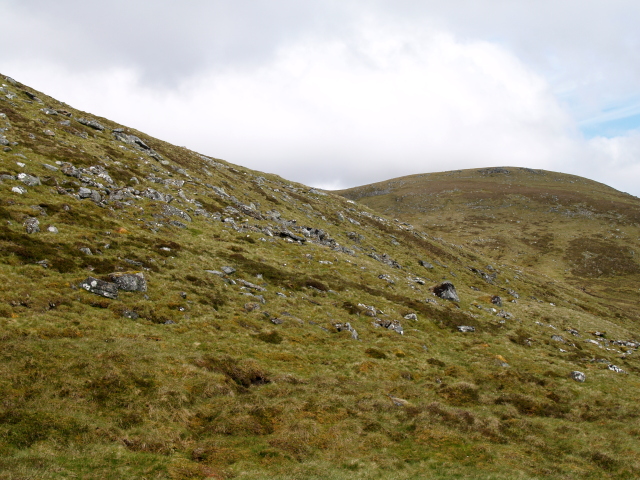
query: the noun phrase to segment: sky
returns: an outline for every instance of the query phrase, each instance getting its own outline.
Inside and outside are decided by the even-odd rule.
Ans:
[[[451,0],[447,1],[415,0],[175,0],[95,2],[84,0],[0,0],[0,72],[73,106],[204,154],[315,187],[335,189],[361,185],[409,174],[494,166],[539,168],[584,176],[640,197],[640,28],[640,2],[628,0]]]

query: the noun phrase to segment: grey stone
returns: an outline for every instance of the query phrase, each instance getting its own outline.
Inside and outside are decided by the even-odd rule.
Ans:
[[[386,328],[392,330],[401,335],[403,335],[404,331],[402,326],[399,321],[395,320],[391,320],[382,318],[378,318],[371,323],[375,326]]]
[[[562,336],[558,335],[553,335],[551,338],[551,340],[562,343],[566,343],[566,341]]]
[[[580,382],[585,382],[586,378],[585,374],[583,372],[577,371],[573,371],[570,373],[570,377],[575,381]]]
[[[230,275],[236,272],[236,269],[232,268],[234,267],[227,266],[223,266],[221,269],[225,274]]]
[[[433,288],[433,293],[440,298],[452,301],[459,302],[460,300],[458,296],[454,285],[449,281],[445,281],[438,285]]]
[[[240,279],[237,282],[248,288],[253,289],[259,291],[266,291],[266,288],[260,286],[244,280]]]
[[[148,198],[152,200],[162,201],[168,203],[170,203],[174,198],[171,194],[164,194],[148,187],[141,195]]]
[[[424,260],[420,260],[419,262],[421,266],[422,266],[428,269],[433,269],[434,267],[432,264]]]
[[[37,218],[33,217],[29,217],[24,221],[23,225],[25,228],[26,233],[31,234],[35,233],[40,232],[39,222]]]
[[[168,223],[179,228],[186,229],[187,227],[187,225],[183,223],[176,220],[172,220],[168,222]]]
[[[119,272],[110,274],[111,279],[119,290],[135,292],[147,292],[147,284],[143,272],[127,273],[121,273]]]
[[[28,186],[37,186],[41,185],[40,179],[38,177],[34,176],[25,173],[21,173],[17,175],[17,179],[19,180],[23,183]]]
[[[616,365],[610,364],[609,366],[608,364],[608,369],[616,373],[626,373],[626,371]]]
[[[116,284],[108,282],[93,277],[89,277],[79,285],[80,287],[90,292],[107,298],[116,299],[118,296],[118,290]]]
[[[357,331],[353,328],[349,322],[345,323],[335,323],[334,326],[338,332],[345,331],[347,331],[351,333],[351,337],[355,340],[359,340],[359,337]]]
[[[12,192],[20,194],[25,194],[27,193],[27,189],[23,187],[19,186],[13,186],[11,190]]]
[[[91,189],[89,189],[85,187],[81,187],[78,191],[78,196],[83,199],[88,198],[90,198],[92,193]]]
[[[4,137],[0,137],[0,145],[5,146],[9,146],[11,142]]]
[[[56,234],[60,232],[59,231],[55,226],[52,225],[47,228],[47,230],[48,232]]]
[[[418,320],[418,318],[416,314],[415,313],[411,313],[404,316],[404,319],[411,320]]]
[[[475,332],[475,327],[471,326],[459,326],[457,327],[458,331],[465,333],[474,332]]]
[[[139,318],[139,315],[135,312],[131,310],[125,310],[122,312],[122,316],[130,319],[135,320]]]
[[[55,166],[43,163],[43,166],[47,169],[53,171],[57,171],[58,169],[58,167],[55,167]]]
[[[86,247],[80,247],[79,250],[81,252],[85,254],[85,255],[89,255],[89,256],[93,255],[93,254],[90,248]]]
[[[53,130],[47,129],[43,131],[44,134],[48,136],[55,136],[55,132],[51,131]]]
[[[165,215],[176,216],[181,218],[191,223],[192,219],[186,212],[185,212],[173,206],[169,205],[164,205],[163,208],[163,212]]]
[[[106,128],[105,127],[95,120],[83,118],[79,118],[77,121],[82,124],[89,127],[97,130],[102,131]]]
[[[502,306],[502,300],[500,296],[496,295],[493,295],[491,299],[491,303],[500,307]]]

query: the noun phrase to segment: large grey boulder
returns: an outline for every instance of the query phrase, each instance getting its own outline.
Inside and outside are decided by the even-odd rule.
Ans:
[[[107,282],[93,277],[89,277],[79,285],[80,287],[90,292],[104,297],[113,299],[117,299],[118,295],[118,289],[115,283]]]
[[[147,284],[143,272],[136,272],[122,273],[118,272],[110,274],[110,278],[114,283],[118,290],[134,292],[143,292],[147,291]]]
[[[433,293],[440,298],[452,301],[459,302],[460,300],[458,296],[454,285],[449,281],[445,281],[440,284],[433,287]]]

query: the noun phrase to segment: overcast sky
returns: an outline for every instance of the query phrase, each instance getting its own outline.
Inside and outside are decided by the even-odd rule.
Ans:
[[[317,187],[344,188],[409,174],[465,168],[511,165],[575,173],[640,197],[640,2],[628,0],[452,0],[446,1],[404,0],[190,0],[180,1],[0,0],[0,72],[69,104],[211,156]]]

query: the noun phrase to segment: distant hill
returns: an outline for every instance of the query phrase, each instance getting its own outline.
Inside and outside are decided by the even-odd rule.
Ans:
[[[0,92],[0,479],[215,479],[632,478],[640,467],[638,428],[640,384],[637,265],[637,200],[586,180],[558,174],[494,169],[409,177],[346,192],[352,200],[163,142],[117,122],[77,110],[7,77]]]
[[[514,167],[495,167],[408,176],[336,192],[370,207],[382,214],[410,222],[430,234],[510,264],[532,269],[560,281],[565,281],[598,295],[604,295],[628,316],[640,321],[637,307],[640,296],[640,199],[585,178],[548,171]]]

